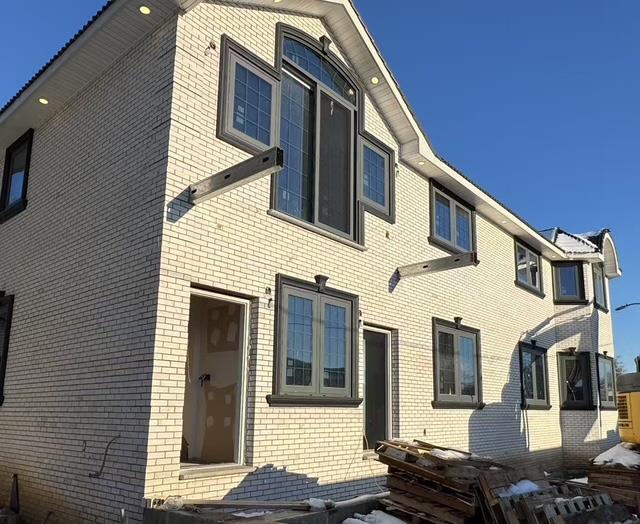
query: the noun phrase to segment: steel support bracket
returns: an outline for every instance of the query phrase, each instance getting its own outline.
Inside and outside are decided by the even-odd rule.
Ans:
[[[424,262],[398,267],[397,272],[400,279],[429,273],[433,273],[472,265],[476,267],[479,263],[477,256],[477,252],[473,251],[471,252],[448,256]]]

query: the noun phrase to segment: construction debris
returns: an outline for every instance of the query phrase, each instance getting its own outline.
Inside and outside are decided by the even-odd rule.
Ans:
[[[593,522],[610,523],[626,521],[631,518],[628,508],[614,503],[608,494],[573,484],[550,482],[540,466],[516,468],[463,451],[442,447],[416,440],[411,443],[399,441],[380,441],[377,445],[378,460],[388,466],[387,484],[391,495],[382,501],[388,511],[409,519],[413,523],[435,523],[462,524],[482,521],[492,523],[564,523]]]
[[[592,488],[608,492],[613,500],[630,507],[635,511],[640,513],[640,445],[625,443],[620,443],[593,459],[589,472],[589,483]]]

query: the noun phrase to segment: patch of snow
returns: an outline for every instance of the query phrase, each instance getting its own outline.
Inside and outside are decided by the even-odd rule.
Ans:
[[[342,524],[406,524],[406,522],[380,510],[375,510],[366,515],[356,513],[353,518],[345,519]]]
[[[263,516],[272,513],[271,511],[267,510],[255,510],[253,511],[244,511],[233,513],[233,517],[234,516],[242,518],[251,518]]]
[[[389,491],[373,494],[367,494],[363,495],[350,499],[337,502],[333,505],[337,508],[361,503],[380,499],[385,498],[389,496]]]
[[[471,456],[468,454],[451,450],[430,449],[430,454],[438,458],[446,460],[466,460]]]
[[[516,495],[525,494],[540,490],[539,486],[533,482],[527,479],[525,479],[520,481],[516,484],[511,484],[504,492],[499,495],[500,497],[505,498],[510,497]]]
[[[640,468],[640,446],[623,442],[606,451],[598,456],[593,460],[593,464],[598,465],[619,465],[628,468]]]
[[[318,511],[327,509],[333,507],[334,503],[332,501],[315,498],[311,498],[306,501],[312,510]]]
[[[577,483],[588,484],[588,478],[586,477],[582,477],[578,478],[570,479],[570,481]]]

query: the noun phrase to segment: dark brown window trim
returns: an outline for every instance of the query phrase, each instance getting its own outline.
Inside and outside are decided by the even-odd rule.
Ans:
[[[615,363],[615,359],[606,355],[599,353],[595,353],[596,373],[596,382],[598,394],[598,405],[601,410],[618,410],[617,402],[618,394],[616,380]],[[608,403],[603,405],[600,389],[600,372],[599,359],[604,359],[610,361],[612,366],[614,379],[613,383],[614,393],[614,398],[613,405]]]
[[[527,403],[522,405],[521,404],[521,409],[524,410],[528,411],[535,410],[548,410],[552,409],[553,406],[549,404],[531,404]]]
[[[560,410],[569,411],[592,411],[597,409],[593,396],[592,371],[592,365],[591,352],[585,351],[577,351],[573,353],[565,351],[560,351],[556,353],[557,371],[557,375],[559,382],[560,392]],[[572,356],[585,359],[588,365],[586,372],[585,383],[585,388],[589,396],[582,405],[578,404],[572,404],[561,399],[563,398],[562,391],[563,385],[560,381],[564,372],[561,365],[562,357]]]
[[[0,223],[5,222],[27,208],[27,193],[32,151],[32,147],[34,130],[30,128],[7,148],[5,154],[4,172],[0,184]],[[26,143],[27,145],[23,189],[20,201],[19,201],[8,207],[7,206],[10,164],[10,158],[17,148],[21,147]]]
[[[524,241],[517,237],[514,237],[514,255],[515,277],[515,285],[541,298],[545,298],[543,272],[543,258],[541,253]],[[540,285],[539,288],[535,287],[523,282],[518,279],[517,254],[517,246],[519,245],[538,256],[538,277]]]
[[[534,287],[528,285],[516,279],[514,282],[515,285],[520,288],[538,297],[543,299],[547,296],[542,292],[538,289]]]
[[[481,335],[480,330],[472,327],[435,317],[432,317],[432,347],[434,400],[432,402],[432,407],[436,409],[444,408],[461,409],[481,409],[486,405],[483,401],[482,366],[481,343]],[[460,400],[441,400],[438,386],[439,382],[438,371],[438,353],[437,326],[449,327],[449,328],[467,332],[476,336],[476,362],[477,384],[477,400],[472,401]]]
[[[280,71],[251,51],[224,33],[221,38],[219,73],[216,133],[217,138],[252,155],[259,154],[271,146],[258,147],[249,140],[243,140],[226,129],[228,114],[227,100],[230,87],[230,83],[233,79],[228,72],[231,53],[235,53],[239,57],[244,60],[269,77],[279,86],[281,75]],[[279,130],[279,117],[280,91],[278,87],[272,91],[277,111],[272,115],[272,119],[276,119],[275,130]],[[273,144],[279,144],[277,133],[271,140]]]
[[[565,262],[556,262],[552,264],[552,279],[554,304],[563,305],[586,305],[590,303],[586,298],[585,294],[584,271],[584,263],[581,261],[567,261]],[[576,266],[578,269],[579,298],[570,298],[566,299],[558,296],[558,277],[556,272],[556,268],[564,266]]]
[[[358,192],[358,197],[362,203],[366,211],[386,221],[391,224],[394,224],[396,219],[395,198],[395,189],[396,167],[395,151],[369,132],[362,130],[360,134],[360,138],[358,146],[358,155],[361,155],[364,147],[368,142],[376,148],[380,150],[388,156],[389,162],[389,172],[387,173],[388,191],[388,212],[382,210],[380,206],[370,203],[368,199],[363,196],[363,185],[364,165],[360,160],[359,171],[357,176]]]
[[[610,309],[606,307],[601,306],[594,300],[594,308],[606,314],[610,313]]]
[[[428,239],[429,243],[451,254],[460,254],[468,252],[459,248],[452,242],[451,243],[437,236],[435,230],[435,214],[434,189],[438,190],[451,199],[468,209],[471,215],[471,251],[477,252],[477,238],[476,215],[476,208],[433,179],[429,179],[429,219],[430,229]]]
[[[549,381],[549,370],[547,356],[548,352],[548,348],[540,347],[531,343],[524,342],[520,342],[518,347],[519,359],[520,388],[521,392],[521,409],[526,410],[547,410],[551,408],[550,400]],[[546,400],[542,401],[525,398],[522,373],[523,369],[523,350],[528,350],[542,354],[543,358],[545,386],[545,394]]]
[[[604,263],[595,263],[597,264],[592,264],[593,298],[594,307],[599,310],[609,314],[609,310],[607,298],[607,278],[604,271]],[[595,275],[596,267],[600,267],[602,270],[603,285],[604,299],[604,304],[599,304],[597,300],[596,283]]]
[[[0,305],[4,310],[6,307],[7,318],[2,320],[6,321],[4,338],[0,340],[0,407],[4,402],[5,397],[4,392],[5,379],[9,345],[14,303],[14,295],[7,295],[3,292],[0,292]]]
[[[331,405],[358,406],[362,401],[358,396],[359,356],[359,296],[333,288],[326,287],[321,290],[319,285],[305,280],[280,274],[276,274],[276,288],[274,332],[273,393],[266,398],[270,405]],[[283,346],[282,341],[281,323],[283,319],[281,299],[284,285],[298,288],[305,291],[321,294],[338,299],[351,302],[351,369],[350,380],[351,390],[349,396],[337,397],[332,397],[325,395],[313,395],[289,394],[281,393],[282,388],[281,379],[281,367]]]

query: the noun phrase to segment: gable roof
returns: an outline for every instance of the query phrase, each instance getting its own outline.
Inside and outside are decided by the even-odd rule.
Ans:
[[[276,8],[322,18],[336,43],[360,78],[367,79],[377,76],[380,80],[377,85],[367,84],[368,95],[383,116],[400,145],[399,159],[425,177],[434,179],[474,206],[479,213],[513,235],[523,239],[551,259],[565,258],[566,253],[514,212],[468,178],[437,154],[360,16],[350,0],[284,0],[275,7],[272,0],[232,0],[239,5],[260,6],[272,10]],[[140,16],[137,3],[124,0],[109,0],[84,28],[61,49],[0,111],[0,147],[5,147],[27,127],[38,127],[140,40],[180,10],[184,14],[204,0],[145,0],[153,12],[148,16]],[[37,103],[38,96],[45,96],[51,102],[46,107]]]

